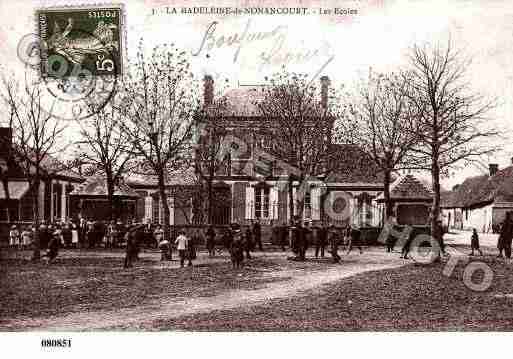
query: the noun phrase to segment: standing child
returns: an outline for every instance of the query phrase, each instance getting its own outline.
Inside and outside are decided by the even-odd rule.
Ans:
[[[32,241],[31,240],[32,232],[29,226],[26,226],[22,233],[22,244],[24,248],[24,249],[28,249],[30,246]]]
[[[10,246],[14,248],[17,247],[21,250],[20,235],[16,225],[13,225],[11,228],[9,235],[10,241]]]
[[[185,236],[185,232],[181,231],[178,237],[176,238],[175,243],[176,244],[180,259],[180,266],[184,268],[184,262],[187,256],[187,252],[188,244],[189,239]]]
[[[471,238],[471,252],[470,256],[473,256],[474,254],[474,250],[477,250],[482,257],[484,255],[480,249],[479,242],[479,237],[477,233],[477,231],[474,227],[473,232]]]

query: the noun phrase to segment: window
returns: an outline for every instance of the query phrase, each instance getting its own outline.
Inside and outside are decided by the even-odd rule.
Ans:
[[[372,222],[373,216],[372,208],[371,203],[371,199],[368,194],[364,193],[358,199],[358,222],[359,226],[370,226]]]
[[[256,218],[269,218],[270,210],[270,187],[264,187],[262,188],[255,188],[255,214]]]
[[[152,203],[152,217],[153,223],[160,223],[160,198],[158,197],[154,197]]]

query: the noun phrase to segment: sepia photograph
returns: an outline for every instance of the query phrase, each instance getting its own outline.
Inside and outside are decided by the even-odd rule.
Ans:
[[[492,332],[504,343],[513,329],[513,4],[507,0],[127,0],[107,3],[86,0],[0,0],[0,346],[25,346],[31,353],[84,354],[94,346],[97,350],[113,350],[122,345],[129,357],[131,347],[181,347],[170,355],[206,356],[225,346],[224,356],[322,356],[311,349],[322,346],[322,355],[338,355],[337,345],[347,345],[346,356],[373,349],[372,356],[415,356],[419,348],[404,350],[402,342],[411,337],[418,346],[440,340],[440,351],[449,346],[454,333],[472,335],[456,345],[479,348],[498,346],[486,343]],[[113,337],[110,349],[98,349]],[[370,345],[369,334],[376,335],[376,345]],[[302,354],[301,342],[312,347]]]

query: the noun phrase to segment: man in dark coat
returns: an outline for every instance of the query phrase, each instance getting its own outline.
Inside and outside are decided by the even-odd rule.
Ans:
[[[306,252],[308,248],[313,242],[313,232],[308,221],[304,225],[303,230],[303,234],[301,250],[301,257],[304,261],[305,258]]]
[[[215,253],[215,241],[216,233],[212,225],[210,225],[207,230],[206,233],[206,247],[208,251],[209,255],[209,257],[214,257]]]
[[[124,264],[124,268],[128,268],[132,267],[132,262],[137,254],[138,250],[136,234],[136,228],[132,228],[125,234],[126,244],[126,251]]]
[[[261,226],[258,220],[253,223],[252,233],[253,231],[253,238],[256,245],[258,245],[259,250],[262,251],[263,251],[262,243],[261,238]]]
[[[305,232],[305,228],[300,224],[302,223],[298,221],[296,225],[296,230],[295,234],[296,236],[295,242],[296,240],[297,255],[297,259],[301,261],[305,260],[306,249],[307,245],[306,241],[307,237],[307,233]],[[309,228],[307,228],[308,233],[309,232]]]
[[[296,222],[292,222],[289,228],[289,235],[290,245],[292,252],[296,255],[296,259],[297,258],[299,251],[299,245],[298,247],[299,241],[299,233],[300,231]]]
[[[511,258],[511,250],[513,235],[513,225],[512,212],[507,212],[505,220],[502,226],[500,234],[498,240],[498,245],[499,253],[498,257],[503,258],[502,252],[504,251],[506,258]]]
[[[235,229],[233,233],[233,237],[230,244],[230,254],[232,263],[234,269],[239,268],[242,266],[244,255],[244,248],[242,234],[240,229]]]
[[[47,260],[47,264],[51,263],[55,260],[58,255],[58,253],[60,245],[60,236],[56,230],[55,234],[50,234],[51,238],[48,244],[48,248],[46,253],[44,256]]]
[[[40,248],[45,249],[43,248],[47,248],[50,238],[48,228],[43,219],[39,228],[39,233]]]
[[[322,224],[315,227],[315,255],[316,259],[319,255],[324,258],[325,253],[325,249],[327,238],[327,230],[325,225],[323,224]]]
[[[338,248],[340,241],[340,235],[336,227],[332,224],[329,229],[328,228],[327,234],[330,250],[332,257],[334,263],[339,263],[341,259],[340,255],[338,253]]]
[[[253,232],[251,228],[248,226],[245,231],[243,235],[243,244],[244,250],[246,254],[246,259],[251,259],[250,251],[253,250],[254,246]]]

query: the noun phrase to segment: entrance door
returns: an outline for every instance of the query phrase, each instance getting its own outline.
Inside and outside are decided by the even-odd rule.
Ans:
[[[226,225],[230,224],[231,218],[231,187],[215,187],[213,193],[213,207],[212,205],[213,213],[212,220],[213,224],[218,225]]]

